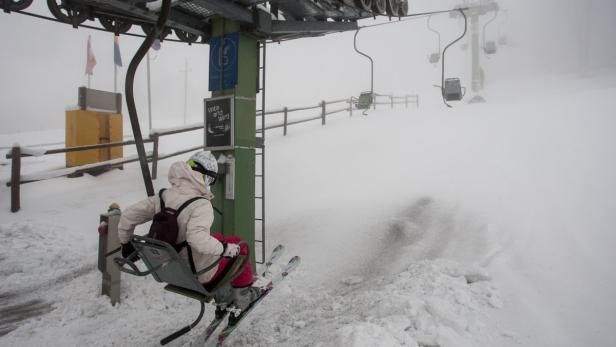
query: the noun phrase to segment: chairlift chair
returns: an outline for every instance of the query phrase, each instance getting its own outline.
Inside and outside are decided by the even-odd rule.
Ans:
[[[497,47],[495,42],[493,41],[489,41],[485,43],[484,52],[489,55],[495,54],[497,51]]]
[[[437,64],[440,60],[440,53],[431,53],[429,57],[429,62],[433,64]]]
[[[441,57],[441,37],[440,32],[431,27],[431,20],[432,16],[429,16],[427,20],[427,26],[428,30],[429,30],[437,35],[438,43],[438,51],[431,54],[430,54],[428,58],[430,63],[435,64],[439,62]]]
[[[461,86],[460,79],[458,78],[446,78],[443,89],[443,96],[446,101],[458,101],[462,99],[465,93],[465,88]]]
[[[205,303],[225,304],[229,299],[230,283],[241,271],[248,260],[248,255],[241,255],[233,259],[220,277],[204,286],[198,279],[198,276],[214,268],[221,261],[222,257],[213,264],[206,268],[197,272],[192,271],[188,261],[179,256],[178,252],[169,244],[161,241],[146,237],[135,235],[130,242],[135,248],[135,252],[127,258],[118,257],[113,260],[119,267],[122,272],[137,276],[146,276],[151,274],[157,282],[167,283],[164,289],[199,301],[201,306],[199,315],[193,323],[164,338],[159,342],[163,345],[188,332],[198,324],[204,315]],[[135,263],[131,260],[135,255],[139,256],[146,268],[145,272],[140,270]]]
[[[462,34],[453,41],[447,45],[443,51],[442,59],[442,63],[441,86],[436,86],[440,89],[444,104],[448,107],[453,107],[446,102],[450,101],[458,101],[462,99],[465,93],[466,89],[462,87],[459,78],[449,78],[445,79],[445,55],[448,49],[454,44],[462,39],[466,35],[468,27],[468,23],[466,15],[462,9],[458,9],[459,14],[464,18],[464,30]]]
[[[370,91],[365,91],[367,92],[362,92],[359,97],[357,103],[357,108],[360,109],[369,109],[373,103],[373,93]]]

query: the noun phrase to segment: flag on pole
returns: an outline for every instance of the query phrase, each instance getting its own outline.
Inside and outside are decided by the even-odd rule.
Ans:
[[[87,46],[87,59],[86,63],[85,74],[89,75],[93,75],[93,70],[95,66],[97,63],[96,59],[92,51],[91,44],[91,36],[88,37]]]
[[[114,61],[115,65],[121,67],[123,66],[122,61],[119,44],[119,36],[114,35]]]

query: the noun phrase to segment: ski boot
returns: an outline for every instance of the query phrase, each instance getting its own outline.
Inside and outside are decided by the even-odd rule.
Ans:
[[[257,287],[251,286],[236,288],[232,288],[233,305],[236,309],[242,311],[239,313],[232,312],[229,316],[229,320],[228,324],[231,326],[235,325],[242,318],[249,307],[260,297],[262,293],[262,289]]]

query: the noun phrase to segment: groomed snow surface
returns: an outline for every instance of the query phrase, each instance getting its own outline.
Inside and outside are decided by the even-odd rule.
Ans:
[[[446,109],[437,103],[432,107],[371,111],[368,116],[342,114],[330,117],[325,128],[317,122],[291,127],[285,138],[279,129],[267,133],[267,248],[283,243],[288,250],[282,260],[300,254],[303,264],[266,299],[231,337],[229,346],[615,346],[614,325],[616,272],[614,266],[616,191],[616,123],[611,102],[616,94],[616,86],[605,79],[568,76],[550,82],[560,89],[546,96],[544,84],[521,90],[518,85],[502,86],[486,96],[490,102]],[[194,301],[165,291],[154,279],[122,276],[122,303],[113,307],[100,293],[101,276],[97,269],[98,216],[114,201],[125,207],[144,196],[138,165],[129,163],[124,169],[80,178],[57,178],[22,186],[22,210],[14,215],[9,212],[9,188],[1,185],[0,214],[0,346],[154,346],[166,335],[192,321],[199,311]],[[24,158],[24,173],[62,167],[63,156]],[[59,140],[56,132],[2,136],[2,145]],[[200,143],[200,133],[162,142],[164,152]],[[176,346],[200,346],[203,325],[172,343]],[[156,188],[167,186],[164,173],[173,160],[162,161]],[[11,165],[1,165],[0,179],[8,179]],[[213,318],[213,308],[209,306],[203,321]],[[578,84],[579,89],[561,87]]]

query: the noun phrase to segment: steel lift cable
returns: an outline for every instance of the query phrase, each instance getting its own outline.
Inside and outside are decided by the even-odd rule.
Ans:
[[[144,146],[143,139],[140,128],[138,116],[135,104],[133,90],[135,73],[140,63],[150,49],[153,43],[164,29],[171,10],[171,0],[163,0],[162,6],[157,23],[151,30],[144,41],[135,54],[128,67],[125,82],[125,90],[127,106],[129,113],[131,125],[135,141],[142,173],[146,190],[148,196],[154,196],[155,194],[151,177],[147,161],[147,157]]]

